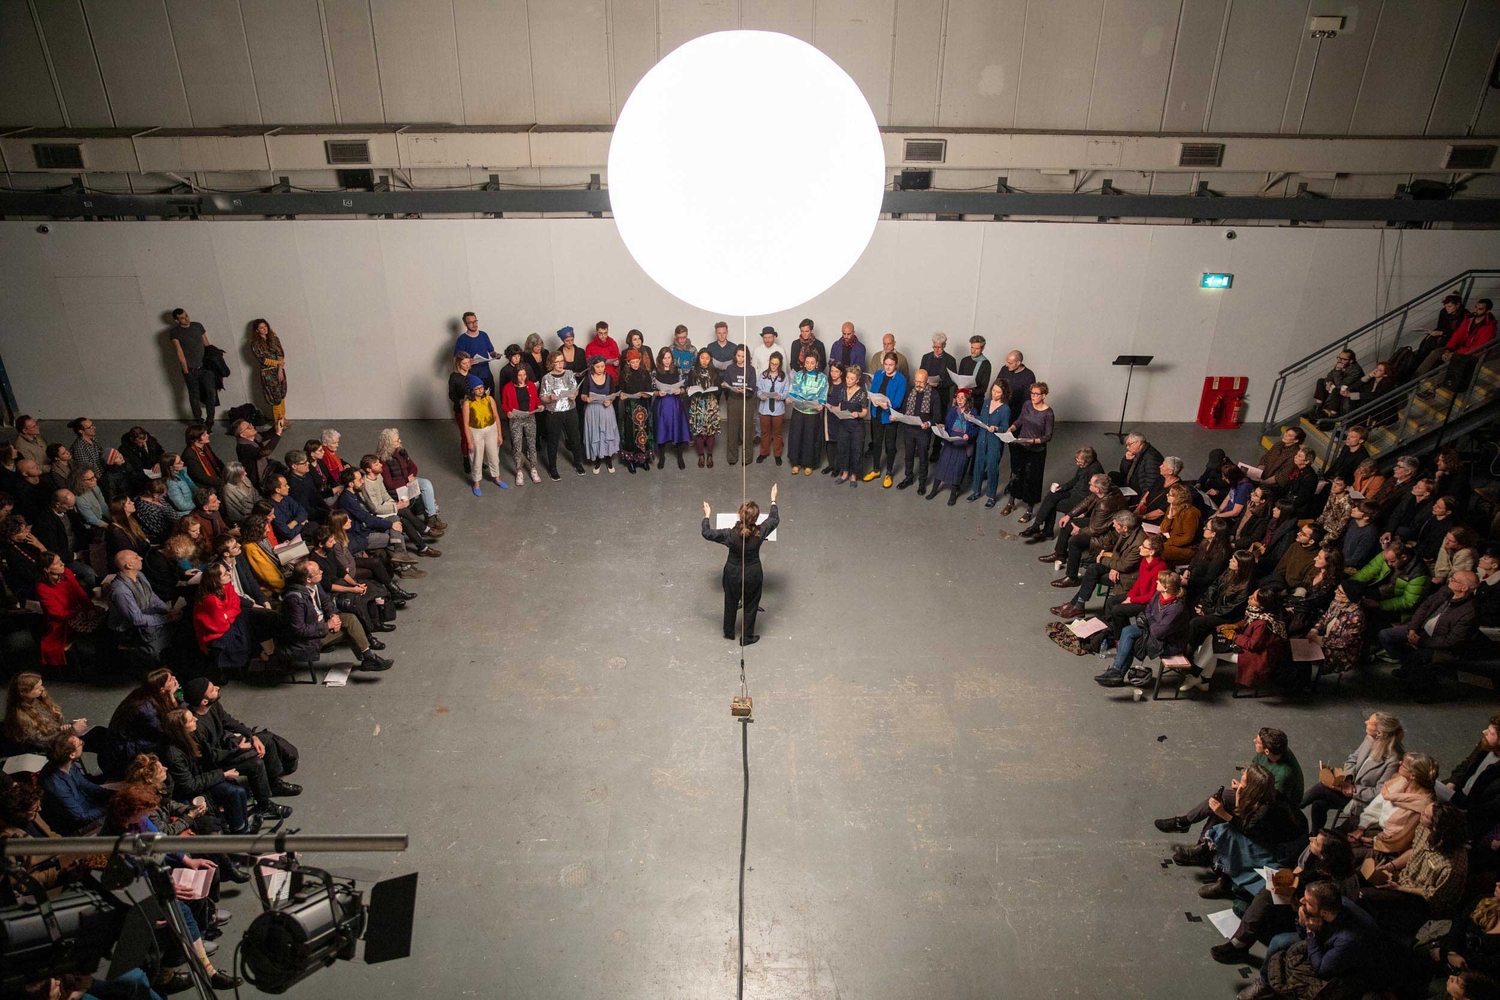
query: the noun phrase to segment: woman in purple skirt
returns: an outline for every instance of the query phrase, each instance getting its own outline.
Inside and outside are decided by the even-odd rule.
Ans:
[[[683,453],[685,446],[692,438],[688,422],[682,373],[677,365],[671,347],[664,347],[658,354],[654,377],[658,385],[654,411],[659,470],[665,466],[667,447],[673,445],[679,469],[686,469]]]

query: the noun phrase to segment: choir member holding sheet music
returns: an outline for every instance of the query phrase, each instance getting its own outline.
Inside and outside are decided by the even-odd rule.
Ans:
[[[783,442],[783,432],[786,410],[786,401],[789,394],[789,380],[783,369],[783,354],[777,349],[769,355],[766,368],[761,371],[757,378],[758,415],[760,423],[760,450],[756,463],[763,462],[774,451],[775,462],[778,466],[782,464]]]
[[[620,409],[623,415],[620,453],[629,473],[635,475],[637,468],[648,469],[656,447],[653,426],[652,404],[655,398],[654,386],[647,362],[639,348],[631,347],[625,353],[625,365],[621,377]]]
[[[828,381],[828,390],[823,413],[821,419],[823,445],[826,459],[822,474],[832,475],[836,472],[837,429],[838,418],[828,413],[829,409],[842,406],[844,400],[845,390],[843,367],[840,363],[830,360],[827,367]]]
[[[977,435],[972,492],[966,499],[970,502],[976,502],[983,493],[987,498],[985,506],[989,509],[996,506],[999,487],[999,470],[1005,447],[998,434],[1009,429],[1011,421],[1011,412],[1007,397],[1007,387],[1003,380],[997,380],[990,387],[984,402],[976,413],[968,415],[968,419],[975,429]]]
[[[941,419],[941,394],[936,384],[929,381],[926,369],[919,369],[913,375],[913,383],[901,412],[891,411],[891,418],[902,424],[905,443],[905,457],[904,478],[897,486],[900,491],[909,488],[917,476],[919,495],[926,490],[930,458],[929,451],[930,427]]]
[[[574,372],[567,368],[567,360],[560,349],[550,356],[550,372],[544,376],[541,385],[543,407],[553,416],[546,422],[546,435],[544,439],[544,458],[552,482],[560,479],[557,464],[559,444],[565,442],[577,475],[584,475],[583,452],[575,413],[578,409],[579,384]]]
[[[974,429],[968,419],[971,409],[971,389],[958,389],[944,425],[932,424],[932,433],[943,441],[942,453],[934,474],[934,482],[927,499],[934,499],[945,486],[950,487],[949,507],[956,504],[964,470],[975,448],[971,433]]]
[[[754,426],[748,421],[754,412],[753,402],[756,388],[756,372],[747,365],[745,349],[739,345],[733,348],[733,362],[722,370],[725,418],[726,458],[730,466],[738,463],[742,446],[749,462],[748,454],[754,438]]]
[[[1045,400],[1050,390],[1047,383],[1038,381],[1029,386],[1029,398],[1021,407],[1018,417],[1008,432],[1015,437],[1009,442],[1011,446],[1012,474],[1006,492],[1009,499],[1001,511],[1002,516],[1010,514],[1017,503],[1024,503],[1027,509],[1017,523],[1025,523],[1033,518],[1035,505],[1041,501],[1043,475],[1048,444],[1054,431],[1055,414]]]
[[[986,338],[977,334],[969,337],[969,355],[959,363],[957,373],[962,376],[972,378],[973,398],[979,401],[987,400],[992,370],[991,362],[985,357]]]
[[[931,340],[932,350],[922,356],[920,368],[928,373],[928,379],[940,394],[939,414],[948,413],[956,383],[952,377],[957,371],[956,359],[946,352],[947,336],[944,332],[933,333]],[[943,442],[935,436],[931,436],[930,445],[930,458],[934,460],[938,457],[939,447]]]
[[[703,348],[697,352],[694,364],[687,372],[688,417],[699,468],[713,468],[713,450],[721,422],[719,392],[721,381],[720,370],[716,367],[709,349]]]
[[[576,384],[581,387],[588,374],[590,368],[585,350],[577,346],[575,340],[575,332],[571,326],[566,326],[558,331],[560,345],[556,353],[564,357],[566,371],[572,373]],[[584,406],[575,404],[572,408],[578,437],[581,443],[584,435]]]
[[[902,423],[892,419],[892,413],[899,413],[905,401],[907,390],[907,379],[899,370],[899,356],[892,350],[883,353],[879,368],[870,380],[871,424],[873,467],[863,478],[867,482],[879,477],[884,469],[883,488],[891,488],[897,449],[897,439]]]
[[[837,441],[836,458],[839,482],[846,482],[852,487],[858,487],[858,472],[862,463],[864,448],[864,419],[870,411],[869,395],[862,385],[862,374],[858,366],[850,365],[844,369],[844,398],[839,408],[828,410],[836,424],[835,431]]]
[[[801,357],[803,369],[793,374],[790,393],[791,415],[789,438],[789,457],[792,474],[810,475],[817,461],[822,444],[821,431],[821,409],[827,399],[829,387],[828,377],[820,371],[819,355],[808,349]]]
[[[666,460],[666,452],[669,445],[674,447],[678,469],[685,469],[684,446],[693,439],[688,420],[684,381],[684,374],[676,364],[676,353],[672,347],[664,347],[658,354],[656,371],[652,382],[657,397],[654,403],[655,436],[658,453],[657,469],[663,468]]]
[[[744,626],[740,645],[749,645],[758,641],[755,626],[763,584],[763,572],[760,560],[760,550],[763,543],[776,529],[779,523],[779,513],[776,503],[777,488],[773,483],[769,515],[761,522],[758,504],[751,500],[744,501],[738,509],[739,519],[734,528],[714,529],[710,505],[705,500],[702,534],[705,539],[726,546],[728,553],[722,576],[724,594],[723,636],[731,641],[735,638],[735,618],[742,602],[744,611]]]
[[[599,474],[601,461],[607,463],[610,474],[614,472],[613,457],[619,450],[620,444],[618,427],[614,413],[614,403],[617,397],[615,381],[607,372],[607,359],[601,354],[591,358],[591,372],[584,382],[579,399],[585,405],[585,450],[593,465],[593,474]]]

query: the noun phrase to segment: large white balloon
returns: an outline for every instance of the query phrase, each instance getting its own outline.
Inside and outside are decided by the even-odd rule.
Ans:
[[[867,246],[879,214],[884,186],[884,157],[879,131],[869,105],[849,75],[815,47],[784,34],[758,31],[726,31],[698,37],[670,53],[644,76],[624,105],[613,133],[608,162],[608,187],[613,217],[629,252],[653,280],[683,301],[717,314],[755,316],[787,310],[821,293],[845,275]]]

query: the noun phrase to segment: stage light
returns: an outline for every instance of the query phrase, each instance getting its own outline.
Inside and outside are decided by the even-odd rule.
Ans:
[[[65,890],[50,900],[48,914],[33,902],[0,908],[0,996],[11,996],[29,982],[75,972],[92,972],[114,945],[120,933],[125,911],[102,894],[88,888],[78,887]]]
[[[670,53],[645,74],[623,107],[613,132],[608,161],[610,206],[623,242],[646,273],[667,291],[693,305],[720,315],[764,315],[792,308],[823,292],[847,273],[867,246],[880,210],[885,183],[883,146],[872,111],[854,81],[826,55],[803,41],[772,31],[723,31],[695,38]]]

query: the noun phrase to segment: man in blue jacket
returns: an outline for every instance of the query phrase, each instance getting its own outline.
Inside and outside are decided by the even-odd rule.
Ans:
[[[42,805],[42,817],[54,831],[63,836],[82,835],[96,831],[101,827],[112,792],[98,784],[86,773],[80,759],[84,750],[82,741],[72,730],[64,730],[48,746],[48,762],[40,772],[39,783],[45,794]]]
[[[310,518],[310,512],[307,507],[291,496],[290,483],[285,475],[275,474],[268,478],[269,494],[273,507],[272,524],[277,540],[283,542],[300,537]]]
[[[897,369],[897,359],[893,352],[884,357],[881,370],[875,373],[870,384],[870,393],[885,395],[889,401],[889,407],[871,403],[871,432],[873,467],[863,478],[867,483],[881,474],[883,455],[884,463],[883,488],[891,488],[896,457],[898,432],[902,425],[891,420],[891,408],[900,411],[905,401],[907,389],[906,380]]]
[[[1278,935],[1271,940],[1258,979],[1239,993],[1236,1000],[1262,1000],[1283,995],[1282,989],[1290,990],[1291,976],[1304,982],[1308,974],[1327,984],[1340,980],[1375,980],[1383,936],[1371,917],[1330,882],[1323,881],[1307,886],[1297,912],[1298,930]]]

